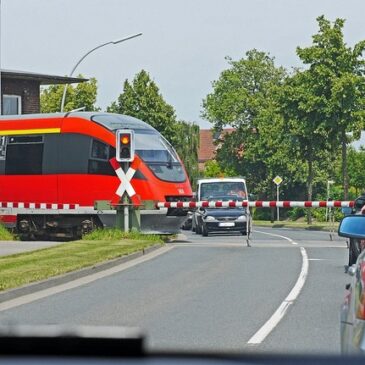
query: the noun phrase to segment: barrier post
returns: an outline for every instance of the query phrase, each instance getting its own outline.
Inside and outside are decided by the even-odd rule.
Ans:
[[[124,207],[123,211],[124,219],[124,230],[125,232],[129,232],[129,214],[130,208],[129,203],[130,205],[130,200],[126,191],[125,191],[123,195],[122,200]],[[122,170],[123,168],[124,173],[127,173],[129,166],[129,162],[122,162],[121,164]]]
[[[129,216],[130,220],[129,219],[131,230],[135,230],[140,231],[141,229],[141,218],[140,207],[137,206],[133,207],[130,206]]]

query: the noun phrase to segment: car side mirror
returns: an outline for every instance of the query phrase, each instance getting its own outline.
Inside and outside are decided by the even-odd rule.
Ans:
[[[338,230],[338,235],[342,237],[352,238],[365,239],[365,215],[351,215],[344,217],[341,221]]]

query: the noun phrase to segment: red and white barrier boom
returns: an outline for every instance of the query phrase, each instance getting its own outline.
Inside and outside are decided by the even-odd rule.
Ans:
[[[354,201],[204,201],[192,202],[194,201],[186,202],[179,201],[177,202],[159,202],[155,205],[159,208],[201,208],[199,207],[208,208],[226,208],[245,207],[268,208],[273,208],[277,207],[282,208],[292,208],[296,207],[307,208],[335,208],[354,207]]]

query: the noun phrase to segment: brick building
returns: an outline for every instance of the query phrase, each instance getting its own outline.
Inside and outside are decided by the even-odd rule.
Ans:
[[[215,132],[210,129],[200,129],[200,141],[198,155],[199,170],[201,171],[204,170],[205,162],[216,159],[215,158],[216,151],[219,147],[219,141],[225,134],[233,132],[235,129],[232,128],[222,129],[222,132]]]
[[[69,77],[41,74],[29,72],[8,70],[2,69],[1,74],[2,110],[2,115],[19,114],[40,113],[40,85],[66,84],[79,83],[88,80],[81,78]]]

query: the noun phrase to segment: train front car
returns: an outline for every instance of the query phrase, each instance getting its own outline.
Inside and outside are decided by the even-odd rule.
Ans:
[[[149,201],[151,209],[141,208],[141,228],[143,232],[166,233],[177,233],[184,218],[184,211],[153,210],[153,202],[166,200],[171,201],[191,199],[192,194],[191,187],[182,163],[169,143],[153,127],[135,118],[111,113],[70,113],[62,114],[44,114],[1,117],[0,122],[0,217],[7,227],[16,227],[23,238],[58,237],[68,237],[72,238],[98,226],[115,226],[116,210],[94,210],[94,202],[99,201],[110,201],[118,204],[120,198],[116,193],[122,182],[118,177],[115,170],[120,166],[111,163],[115,161],[116,139],[116,131],[120,129],[133,129],[135,136],[136,159],[140,162],[130,182],[135,192],[142,204]]]

